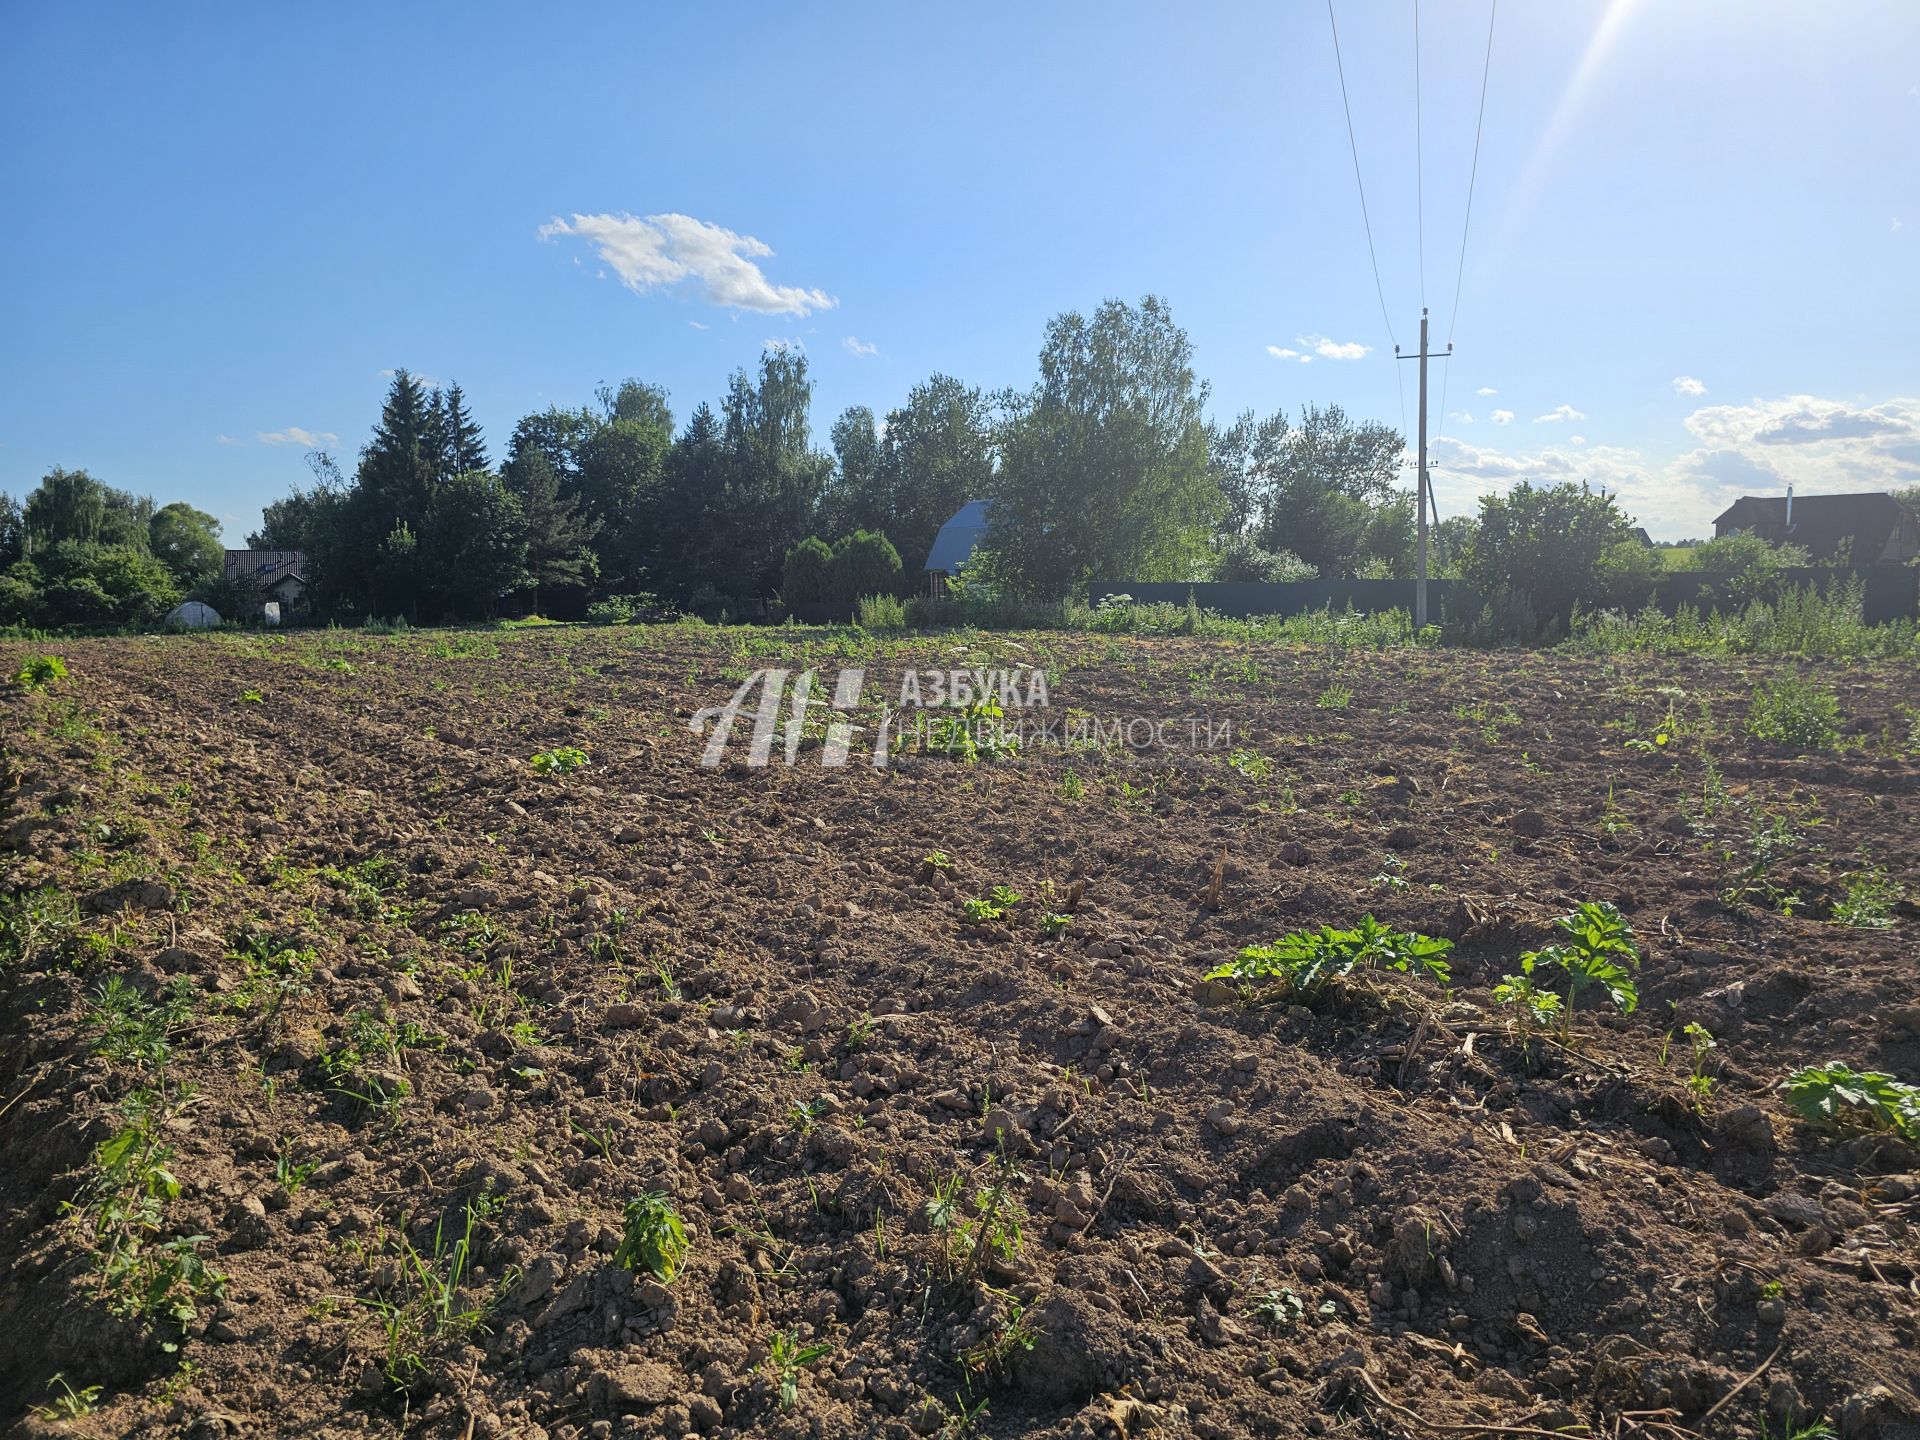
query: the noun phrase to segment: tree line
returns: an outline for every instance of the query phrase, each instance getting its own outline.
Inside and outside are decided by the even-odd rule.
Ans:
[[[1057,315],[1047,327],[1033,384],[991,393],[935,373],[883,417],[863,405],[844,410],[818,445],[811,424],[813,385],[804,351],[775,346],[679,424],[663,388],[634,379],[600,389],[592,404],[532,412],[516,423],[497,466],[458,386],[431,389],[405,370],[394,373],[378,422],[350,471],[324,452],[309,457],[313,480],[267,506],[250,547],[304,551],[314,618],[403,617],[423,624],[533,611],[564,618],[650,607],[755,614],[769,597],[799,604],[914,588],[939,526],[970,500],[990,501],[990,530],[969,574],[1000,595],[1047,599],[1078,593],[1089,579],[1159,581],[1405,578],[1413,573],[1415,514],[1402,434],[1329,405],[1208,419],[1209,386],[1194,371],[1192,344],[1160,298]],[[0,504],[0,624],[149,625],[187,593],[220,602],[220,546],[211,517],[179,503],[159,509],[75,472],[54,471],[23,505]],[[1521,487],[1435,529],[1434,566],[1499,597],[1514,632],[1547,628],[1578,605],[1630,604],[1650,588],[1659,567],[1611,497],[1577,486]]]
[[[548,408],[519,420],[495,468],[456,388],[430,391],[406,371],[395,374],[378,424],[351,474],[316,455],[314,483],[269,506],[252,545],[305,551],[317,606],[325,613],[458,620],[524,607],[567,618],[609,601],[750,613],[774,595],[799,604],[845,594],[848,585],[912,589],[940,526],[969,500],[989,500],[992,526],[976,576],[1011,594],[1041,597],[1069,594],[1095,575],[1157,580],[1406,574],[1411,563],[1413,507],[1400,475],[1404,441],[1390,426],[1354,421],[1334,405],[1211,424],[1188,340],[1160,299],[1061,315],[1049,324],[1034,386],[990,393],[943,373],[931,376],[882,417],[866,406],[848,407],[816,444],[808,357],[799,348],[769,347],[753,372],[737,372],[716,404],[701,403],[679,424],[663,389],[636,379],[602,389],[590,406]]]
[[[84,472],[57,468],[46,475],[23,503],[0,494],[0,624],[49,628],[149,628],[158,624],[187,594],[219,584],[224,551],[216,518],[182,501],[164,505],[108,486]]]

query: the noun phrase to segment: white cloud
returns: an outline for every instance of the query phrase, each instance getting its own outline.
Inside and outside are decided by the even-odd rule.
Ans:
[[[879,353],[877,344],[862,341],[855,336],[849,335],[843,339],[843,346],[856,356],[865,358],[875,356]]]
[[[1496,395],[1498,392],[1496,388],[1488,386],[1482,386],[1475,392],[1478,396],[1485,397]]]
[[[688,325],[692,328],[704,331],[711,328],[708,324],[695,320],[689,320]]]
[[[1920,398],[1896,398],[1871,407],[1795,394],[1743,404],[1702,407],[1685,418],[1682,432],[1695,446],[1669,455],[1618,446],[1581,444],[1583,436],[1570,437],[1567,449],[1549,445],[1536,452],[1504,452],[1447,435],[1436,440],[1429,462],[1442,508],[1469,513],[1478,494],[1503,491],[1518,479],[1546,485],[1580,480],[1619,494],[1623,508],[1662,539],[1709,534],[1713,518],[1741,494],[1780,494],[1791,480],[1803,495],[1884,489],[1920,483]]]
[[[763,350],[782,352],[789,350],[804,351],[806,347],[803,341],[798,338],[771,337],[763,341]]]
[[[1462,424],[1470,424],[1474,423],[1474,418],[1471,412],[1463,411],[1452,412],[1451,418]]]
[[[1690,376],[1682,375],[1674,378],[1671,382],[1672,388],[1677,395],[1696,398],[1707,394],[1707,387],[1699,380]]]
[[[1890,228],[1890,233],[1897,233],[1904,229],[1904,221],[1898,217],[1894,217],[1891,221]]]
[[[1496,409],[1491,412],[1490,418],[1494,424],[1503,426],[1511,423],[1515,417],[1514,411],[1505,409]]]
[[[285,430],[274,432],[260,432],[255,435],[258,442],[267,445],[296,445],[309,450],[324,449],[338,443],[338,436],[331,432],[315,432],[296,426],[289,426]]]
[[[1575,434],[1569,437],[1569,443],[1574,446],[1583,446],[1588,443],[1586,436]]]
[[[1534,423],[1559,423],[1585,420],[1587,416],[1570,405],[1564,403],[1547,413],[1536,417]]]
[[[1314,334],[1297,337],[1298,343],[1311,349],[1314,354],[1326,359],[1339,360],[1358,360],[1370,353],[1370,347],[1356,342],[1336,342],[1323,335]]]
[[[568,235],[586,240],[628,288],[637,293],[687,283],[715,306],[775,315],[802,315],[832,307],[838,302],[820,289],[773,284],[754,261],[773,255],[772,249],[758,239],[683,214],[665,213],[643,217],[612,213],[554,219],[536,232],[543,240]]]
[[[217,444],[224,446],[233,446],[241,443],[234,437],[222,434],[217,437]]]
[[[1292,349],[1275,345],[1267,345],[1266,352],[1273,358],[1285,361],[1293,361],[1304,364],[1310,363],[1313,357]]]

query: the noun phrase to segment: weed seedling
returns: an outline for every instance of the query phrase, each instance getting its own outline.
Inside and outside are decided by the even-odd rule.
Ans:
[[[68,666],[60,656],[49,654],[31,656],[13,676],[16,683],[24,689],[37,690],[66,679],[69,674]]]
[[[1009,911],[1019,904],[1024,897],[1006,885],[995,886],[989,897],[969,899],[962,902],[963,917],[970,923],[980,925],[996,923],[1005,919]]]
[[[1577,998],[1590,989],[1600,989],[1621,1014],[1631,1013],[1638,1004],[1637,986],[1632,977],[1642,960],[1625,919],[1613,905],[1603,902],[1582,902],[1575,911],[1555,921],[1569,940],[1521,955],[1522,974],[1508,977],[1492,991],[1496,1001],[1517,1008],[1532,1025],[1557,1021],[1563,1044],[1569,1040]],[[1534,977],[1543,966],[1558,969],[1565,978],[1564,995],[1552,995]]]
[[[1302,1323],[1307,1315],[1305,1300],[1289,1287],[1275,1290],[1269,1290],[1252,1304],[1250,1311],[1273,1331],[1284,1332]]]
[[[535,774],[543,776],[564,776],[586,767],[591,759],[585,751],[573,746],[563,746],[534,754],[529,763]]]
[[[778,1331],[771,1337],[768,1356],[762,1365],[776,1376],[780,1409],[790,1412],[798,1402],[798,1380],[802,1370],[816,1363],[831,1352],[832,1346],[821,1341],[801,1346],[795,1331]]]
[[[1890,928],[1894,923],[1894,912],[1902,896],[1900,887],[1889,880],[1883,868],[1875,867],[1867,871],[1846,877],[1844,897],[1833,906],[1833,919],[1836,923],[1853,928],[1874,929]]]
[[[57,1373],[49,1380],[47,1389],[60,1391],[50,1403],[32,1407],[32,1413],[42,1421],[56,1423],[82,1418],[94,1413],[103,1390],[101,1385],[91,1385],[75,1389],[65,1378],[63,1373]]]
[[[614,1261],[630,1270],[646,1270],[664,1283],[671,1283],[682,1267],[690,1246],[683,1224],[667,1195],[661,1192],[644,1192],[626,1205],[624,1235],[614,1254]]]
[[[495,1294],[473,1300],[465,1292],[472,1278],[476,1225],[500,1210],[501,1199],[488,1193],[464,1205],[459,1237],[449,1235],[444,1216],[435,1226],[430,1249],[422,1252],[403,1233],[398,1237],[400,1266],[397,1294],[359,1300],[380,1316],[386,1335],[385,1373],[396,1389],[406,1390],[427,1367],[429,1355],[441,1344],[483,1332],[492,1309],[518,1272],[509,1271]]]
[[[968,1377],[976,1379],[1002,1373],[1016,1351],[1031,1351],[1042,1333],[1025,1316],[1026,1306],[1016,1299],[1010,1299],[1008,1312],[986,1335],[963,1351],[960,1357],[962,1368]]]
[[[1227,763],[1246,779],[1263,780],[1271,775],[1273,766],[1270,758],[1258,752],[1242,748],[1230,752]]]
[[[1717,1043],[1711,1033],[1703,1026],[1695,1022],[1690,1022],[1683,1027],[1683,1033],[1690,1043],[1692,1055],[1692,1069],[1686,1083],[1693,1097],[1696,1110],[1703,1113],[1707,1102],[1717,1082],[1715,1077],[1707,1073],[1711,1054]]]
[[[1315,703],[1318,708],[1344,710],[1350,706],[1353,696],[1352,688],[1336,683],[1328,685],[1317,697]]]
[[[1450,967],[1445,958],[1453,948],[1451,940],[1392,930],[1369,915],[1351,930],[1323,926],[1317,931],[1296,931],[1271,944],[1246,947],[1235,958],[1209,972],[1206,979],[1236,981],[1252,990],[1272,990],[1270,998],[1311,1000],[1362,971],[1380,969],[1409,973],[1421,972],[1445,986],[1450,982]]]
[[[313,1160],[301,1161],[295,1160],[290,1146],[284,1140],[276,1155],[274,1178],[288,1196],[296,1195],[316,1169],[319,1162]]]
[[[178,1338],[196,1318],[201,1300],[223,1296],[226,1278],[208,1266],[198,1252],[203,1235],[162,1240],[166,1205],[180,1195],[181,1186],[171,1170],[171,1153],[162,1136],[166,1122],[180,1113],[181,1099],[169,1105],[153,1090],[135,1091],[123,1104],[121,1127],[94,1150],[92,1172],[75,1199],[62,1207],[83,1221],[96,1254],[95,1268],[103,1298],[112,1314],[161,1322],[169,1329],[161,1348],[177,1351]]]
[[[1790,675],[1757,688],[1748,706],[1747,729],[1754,736],[1802,751],[1833,749],[1837,742],[1840,715],[1837,696],[1830,690]]]

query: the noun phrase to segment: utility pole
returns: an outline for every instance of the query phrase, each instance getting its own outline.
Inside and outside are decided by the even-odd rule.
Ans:
[[[1402,356],[1395,346],[1396,359],[1418,359],[1419,367],[1417,482],[1417,546],[1414,615],[1413,620],[1416,633],[1428,624],[1429,521],[1428,428],[1427,386],[1429,351],[1429,323],[1427,309],[1423,307],[1420,325],[1420,347],[1417,357]],[[1450,342],[1444,356],[1451,356],[1453,346]]]

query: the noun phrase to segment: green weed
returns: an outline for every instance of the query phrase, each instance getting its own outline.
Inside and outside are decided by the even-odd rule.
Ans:
[[[1445,958],[1454,948],[1449,940],[1390,929],[1368,914],[1351,930],[1324,926],[1317,930],[1293,932],[1270,944],[1246,947],[1233,959],[1208,972],[1206,980],[1238,982],[1271,999],[1297,998],[1308,1002],[1360,972],[1375,969],[1424,974],[1443,985],[1450,984],[1450,966]]]
[[[1838,739],[1839,705],[1837,696],[1831,690],[1792,676],[1785,676],[1757,688],[1750,699],[1746,728],[1755,737],[1785,745],[1797,751],[1833,749]]]
[[[1642,960],[1625,919],[1615,907],[1606,902],[1582,902],[1573,912],[1555,921],[1568,940],[1521,955],[1522,974],[1508,977],[1492,991],[1496,1002],[1516,1008],[1533,1023],[1557,1022],[1563,1041],[1569,1039],[1578,997],[1591,989],[1599,989],[1621,1014],[1631,1013],[1639,1003],[1634,974]],[[1554,994],[1535,979],[1536,973],[1548,967],[1559,970],[1564,980],[1564,994]]]
[[[13,676],[15,683],[27,690],[38,690],[68,678],[69,670],[63,658],[57,655],[44,654],[30,657]]]
[[[630,1270],[646,1270],[664,1283],[671,1283],[682,1267],[691,1245],[683,1224],[668,1195],[661,1192],[644,1192],[627,1203],[624,1214],[624,1233],[613,1260]]]
[[[1791,1073],[1782,1086],[1791,1107],[1805,1119],[1891,1130],[1911,1143],[1920,1144],[1920,1086],[1910,1085],[1882,1072],[1857,1072],[1843,1063],[1831,1062],[1823,1066],[1806,1067]]]
[[[816,1363],[832,1351],[832,1345],[822,1342],[801,1345],[794,1330],[777,1331],[769,1341],[769,1353],[762,1367],[772,1371],[776,1378],[780,1409],[790,1411],[797,1405],[799,1377],[803,1369]]]
[[[533,754],[529,763],[535,774],[545,776],[565,776],[589,765],[590,757],[584,750],[571,746],[563,746]]]

